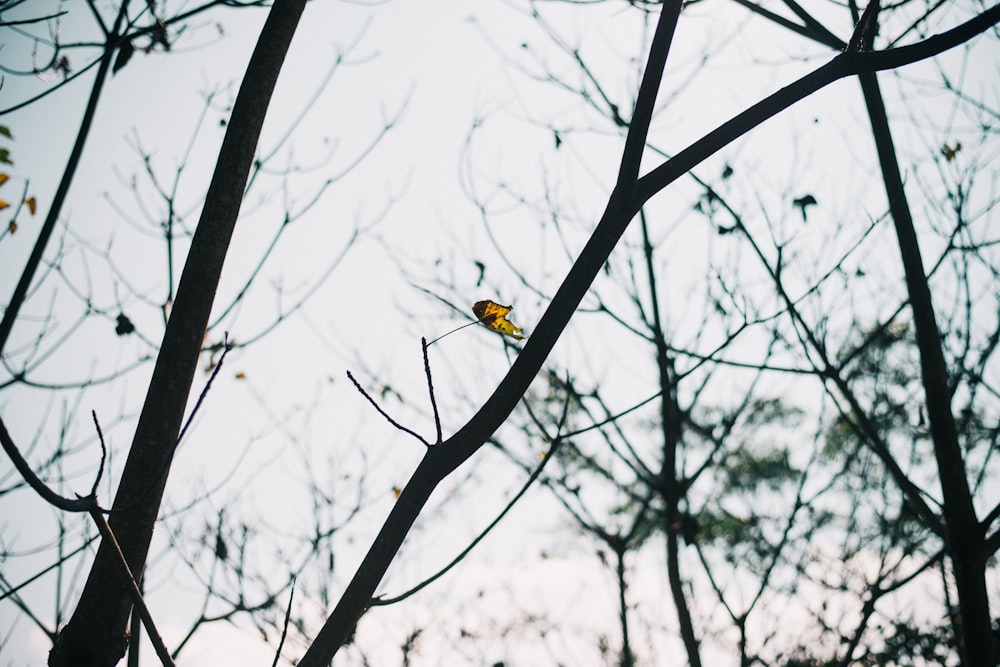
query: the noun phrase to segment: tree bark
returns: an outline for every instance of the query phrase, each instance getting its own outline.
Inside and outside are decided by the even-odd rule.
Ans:
[[[270,11],[243,79],[185,266],[129,454],[115,498],[109,522],[133,573],[141,577],[213,302],[266,111],[288,47],[306,0],[276,0]],[[126,625],[132,606],[127,585],[108,545],[102,541],[74,614],[57,639],[48,659],[52,667],[113,667],[124,655],[127,640]]]

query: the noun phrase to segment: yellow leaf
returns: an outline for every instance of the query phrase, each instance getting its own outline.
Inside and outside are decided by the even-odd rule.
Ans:
[[[246,376],[244,372],[240,371],[235,374],[235,378],[241,380],[247,379],[246,378]]]
[[[505,317],[512,311],[512,306],[503,306],[491,300],[484,300],[476,302],[471,309],[480,323],[497,332],[519,340],[524,339],[523,330],[512,323]]]
[[[25,197],[24,202],[27,206],[31,214],[31,215],[35,215],[37,205],[36,198],[33,196],[30,197],[26,198]]]
[[[2,185],[9,180],[9,175],[5,173],[0,173],[0,185]]]
[[[0,199],[0,211],[9,207],[9,203],[6,200]]]
[[[401,496],[402,490],[402,489],[397,486],[393,486],[392,488],[392,492],[395,499],[397,499]]]

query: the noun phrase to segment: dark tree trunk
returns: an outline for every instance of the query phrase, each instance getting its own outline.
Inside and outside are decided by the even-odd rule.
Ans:
[[[859,76],[872,128],[891,213],[895,225],[915,327],[928,418],[942,492],[947,552],[952,564],[960,609],[955,631],[965,667],[992,667],[995,663],[989,604],[985,579],[986,553],[983,528],[976,516],[951,405],[951,390],[934,309],[911,213],[905,193],[883,99],[874,72]]]
[[[141,577],[213,302],[267,107],[289,44],[306,0],[275,0],[249,64],[236,101],[181,279],[131,448],[108,521],[134,574]],[[74,613],[58,638],[48,658],[52,667],[112,667],[123,657],[127,643],[126,625],[133,603],[112,549],[103,540]]]

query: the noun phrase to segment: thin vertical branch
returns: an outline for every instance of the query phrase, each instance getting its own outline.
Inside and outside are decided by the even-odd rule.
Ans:
[[[174,663],[156,627],[149,610],[144,600],[135,577],[128,564],[117,540],[101,510],[95,506],[89,512],[95,523],[105,543],[110,544],[117,559],[121,574],[125,579],[132,602],[140,617],[156,653],[164,667],[173,667]]]
[[[622,647],[620,663],[621,667],[634,667],[635,659],[631,646],[628,619],[627,590],[626,570],[624,561],[627,545],[624,540],[615,544],[616,568],[616,575],[618,591],[619,617],[622,635]]]
[[[648,288],[651,295],[651,335],[655,348],[660,400],[659,408],[660,436],[662,440],[662,468],[658,476],[659,482],[657,490],[664,500],[666,551],[669,588],[677,614],[680,632],[691,667],[701,667],[700,649],[684,588],[680,567],[680,550],[679,535],[682,523],[680,503],[684,493],[685,484],[678,469],[678,450],[681,445],[682,411],[678,402],[678,384],[673,360],[667,344],[667,336],[660,309],[658,280],[654,266],[654,250],[649,238],[647,220],[643,209],[639,211],[639,218]]]
[[[285,614],[279,644],[275,652],[274,659],[272,663],[272,667],[276,667],[280,658],[281,652],[287,637],[287,632],[290,621],[294,596],[295,580],[293,576],[291,584],[288,603]]]
[[[646,142],[660,85],[681,9],[682,2],[678,0],[667,0],[663,6],[650,47],[646,68],[639,87],[634,110],[627,134],[618,176],[617,187],[625,187],[631,195],[638,181],[640,165]]]
[[[986,569],[985,532],[977,517],[971,494],[951,403],[952,392],[927,276],[924,270],[921,253],[893,142],[885,106],[875,73],[866,73],[859,76],[872,128],[890,210],[895,227],[916,334],[927,413],[942,492],[945,533],[948,554],[952,562],[961,613],[961,623],[955,624],[965,665],[993,665],[995,652],[985,575]]]
[[[436,430],[436,437],[435,444],[440,444],[443,440],[443,435],[439,411],[436,401],[429,361],[428,350],[429,345],[423,336],[421,340],[424,364],[426,378],[428,386],[429,396],[432,407]]]

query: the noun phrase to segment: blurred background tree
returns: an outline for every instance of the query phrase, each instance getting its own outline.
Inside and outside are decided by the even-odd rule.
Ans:
[[[996,136],[995,80],[984,66],[996,52],[996,10],[971,3],[900,3],[862,21],[861,8],[831,4],[763,6],[741,1],[741,9],[685,4],[646,136],[642,174],[680,154],[696,138],[845,49],[860,53],[922,44],[978,15],[987,34],[927,62],[862,79],[861,96],[850,78],[818,92],[719,151],[665,190],[647,184],[637,216],[590,286],[577,312],[517,411],[420,517],[385,585],[423,593],[356,598],[372,612],[337,629],[350,642],[334,664],[436,664],[442,657],[487,663],[659,665],[664,656],[691,664],[988,664],[992,651],[989,601],[1000,501],[991,490],[997,418],[993,351],[1000,336],[993,237]],[[466,25],[506,63],[508,94],[482,104],[466,135],[458,175],[469,205],[434,224],[405,212],[408,233],[378,235],[391,263],[353,265],[352,288],[398,268],[418,289],[339,315],[355,323],[367,312],[389,310],[408,342],[413,368],[382,361],[387,352],[344,349],[335,324],[313,325],[304,306],[371,222],[395,215],[391,207],[346,228],[332,260],[290,289],[258,267],[281,265],[280,243],[339,179],[321,179],[310,194],[292,193],[303,169],[276,165],[276,150],[257,153],[244,203],[281,202],[272,233],[223,295],[201,347],[201,367],[211,374],[229,345],[243,346],[287,320],[329,331],[310,339],[349,359],[361,386],[396,420],[428,436],[437,418],[449,440],[489,395],[523,347],[485,331],[449,337],[428,349],[441,414],[427,406],[416,338],[472,320],[467,308],[484,297],[515,305],[514,320],[531,336],[615,187],[623,139],[635,126],[634,103],[645,69],[661,4],[529,2],[508,7],[515,31],[475,18]],[[372,470],[407,469],[421,453],[376,419],[392,445],[375,457],[360,427],[370,406],[349,387],[353,402],[317,389],[332,373],[314,362],[316,375],[294,382],[308,405],[289,415],[272,413],[270,399],[250,399],[284,447],[263,458],[199,454],[199,465],[227,471],[204,479],[180,477],[159,516],[164,542],[145,570],[161,591],[179,568],[189,573],[196,605],[167,609],[188,622],[166,642],[176,654],[215,620],[258,629],[273,652],[287,628],[286,659],[295,660],[309,646],[344,586],[342,562],[370,540],[378,514],[363,481]],[[89,285],[89,265],[66,279],[77,244],[109,266],[110,298],[91,288],[68,290],[84,320],[142,344],[128,362],[148,371],[175,294],[174,266],[185,255],[199,204],[178,171],[157,169],[157,152],[131,136],[144,187],[124,180],[149,228],[169,267],[162,281],[126,279],[110,242],[80,244],[68,224],[61,247],[40,264],[58,285]],[[113,360],[112,373],[79,372],[83,380],[57,383],[42,370],[67,368],[52,349],[81,350],[56,326],[67,317],[36,288],[37,308],[4,361],[10,375],[3,415],[9,424],[17,390],[73,396],[60,416],[18,417],[17,432],[37,472],[67,496],[91,483],[97,448],[83,391],[119,382],[130,365],[95,349],[94,360]],[[82,583],[95,529],[53,511],[56,528],[18,559],[63,587],[54,610],[26,595],[35,578],[6,581],[4,602],[53,638]],[[349,408],[337,438],[366,443],[345,459],[315,454],[310,423]],[[111,69],[134,68],[139,34],[101,50]],[[294,470],[295,484],[247,485],[277,462]],[[229,114],[224,90],[204,94],[203,120]],[[136,407],[99,419],[107,431],[132,432]],[[113,495],[125,447],[112,441],[106,499]],[[127,24],[152,29],[157,11],[134,2]],[[447,462],[447,449],[434,446],[419,471]],[[373,126],[372,142],[397,124],[392,113]],[[11,474],[5,498],[24,498],[23,482]],[[253,386],[265,363],[231,376]],[[452,583],[427,586],[439,560]],[[271,175],[281,185],[256,197],[252,192]],[[201,426],[205,443],[233,437]],[[276,496],[294,496],[305,520]],[[107,201],[129,218],[131,211],[113,194]],[[208,393],[203,414],[222,410]],[[399,542],[375,542],[395,555]],[[284,255],[284,265],[315,266]]]

